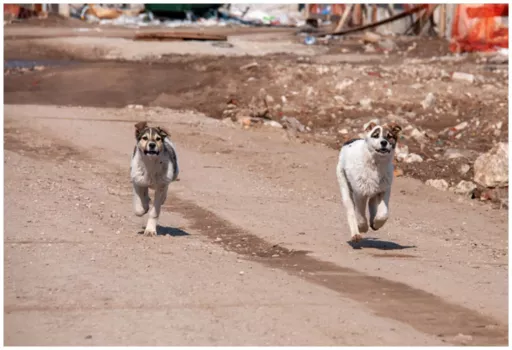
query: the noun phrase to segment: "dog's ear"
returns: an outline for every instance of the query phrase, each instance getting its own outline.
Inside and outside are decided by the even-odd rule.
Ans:
[[[161,127],[157,127],[158,132],[162,137],[163,138],[169,137],[170,139],[170,132],[166,129]]]
[[[135,133],[136,139],[139,139],[140,137],[141,132],[147,127],[147,123],[146,121],[142,121],[135,124]]]
[[[390,122],[388,125],[389,128],[392,134],[397,135],[402,131],[402,127],[395,122]]]
[[[364,126],[364,131],[367,132],[371,131],[376,125],[377,127],[377,124],[375,122],[371,121],[367,123]]]

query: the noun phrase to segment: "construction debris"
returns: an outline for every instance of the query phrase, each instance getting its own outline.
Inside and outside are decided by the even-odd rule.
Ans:
[[[227,41],[227,36],[223,35],[208,34],[199,32],[154,32],[152,33],[140,33],[136,34],[133,40],[156,41],[166,41],[187,40],[210,41]]]

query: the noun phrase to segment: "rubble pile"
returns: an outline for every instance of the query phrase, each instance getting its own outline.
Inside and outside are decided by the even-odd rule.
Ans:
[[[346,141],[355,137],[362,137],[362,125],[375,117],[380,124],[395,120],[403,127],[396,153],[396,165],[404,175],[419,178],[438,190],[449,191],[471,198],[495,201],[507,206],[505,197],[508,186],[508,157],[504,153],[508,148],[508,73],[506,68],[489,71],[486,66],[467,66],[463,60],[406,60],[401,64],[384,65],[318,64],[300,59],[296,65],[273,63],[265,67],[269,84],[249,100],[227,105],[222,115],[227,121],[238,122],[243,128],[260,127],[274,127],[290,131],[299,136],[315,137],[336,150]],[[258,72],[264,64],[260,62],[253,62],[248,69],[255,76],[247,79],[246,85],[261,83]]]

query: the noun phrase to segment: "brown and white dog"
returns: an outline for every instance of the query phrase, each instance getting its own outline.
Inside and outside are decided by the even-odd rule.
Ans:
[[[393,159],[398,136],[401,130],[400,126],[395,123],[386,124],[381,126],[371,122],[364,126],[366,136],[362,139],[354,139],[347,142],[341,147],[336,173],[344,206],[346,211],[352,241],[356,242],[362,239],[361,234],[367,232],[370,226],[374,231],[382,227],[389,218],[389,203],[394,172]],[[369,226],[366,212],[368,207],[369,213]]]
[[[149,211],[149,218],[144,233],[147,236],[151,236],[156,235],[158,220],[162,206],[166,199],[169,184],[177,179],[179,172],[177,156],[175,147],[170,138],[170,133],[161,127],[149,127],[146,122],[138,122],[135,126],[136,145],[133,152],[130,169],[131,175],[131,181],[133,185],[133,203],[136,216],[142,216]],[[149,210],[150,199],[149,194],[149,187],[155,191],[153,207]]]

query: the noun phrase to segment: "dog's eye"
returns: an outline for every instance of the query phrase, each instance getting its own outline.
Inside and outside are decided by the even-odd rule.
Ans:
[[[372,134],[371,137],[374,138],[379,138],[379,134],[378,130]]]
[[[148,138],[147,136],[143,136],[142,138],[145,142],[146,140],[147,142]]]
[[[156,139],[157,142],[161,141],[161,139],[162,138],[158,137]]]

